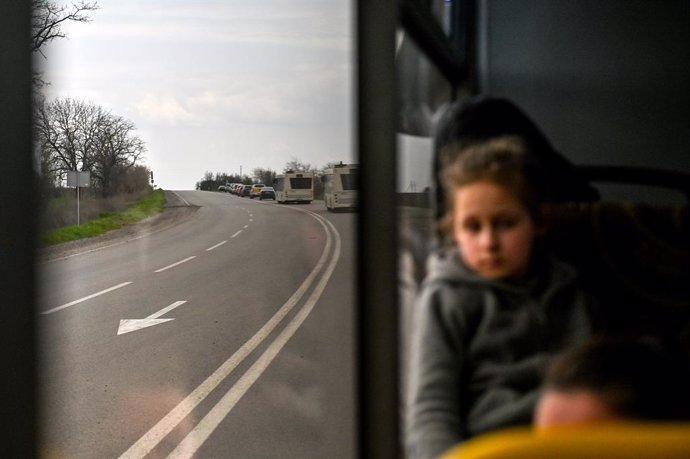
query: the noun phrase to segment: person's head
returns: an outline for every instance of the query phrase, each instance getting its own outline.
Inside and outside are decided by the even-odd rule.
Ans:
[[[543,171],[528,155],[524,144],[519,137],[507,136],[490,139],[467,147],[449,163],[444,165],[441,180],[447,198],[447,209],[441,225],[448,241],[459,246],[463,261],[471,269],[482,276],[494,279],[518,278],[526,274],[531,260],[535,237],[544,232],[546,225],[546,210],[549,195]]]
[[[541,428],[624,419],[659,420],[688,419],[688,374],[685,362],[666,353],[654,342],[642,339],[617,337],[598,337],[582,346],[556,357],[547,369],[543,385],[542,394],[536,408],[534,421],[537,428]]]

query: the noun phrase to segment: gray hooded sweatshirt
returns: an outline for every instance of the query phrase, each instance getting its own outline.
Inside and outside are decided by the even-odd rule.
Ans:
[[[592,333],[589,311],[592,300],[577,286],[575,269],[549,255],[535,255],[528,278],[521,282],[490,280],[478,276],[463,265],[458,250],[454,248],[438,251],[429,260],[429,274],[424,282],[415,313],[412,359],[410,367],[405,441],[408,459],[434,458],[456,444],[484,432],[504,427],[530,423],[546,361],[552,354],[585,341]]]

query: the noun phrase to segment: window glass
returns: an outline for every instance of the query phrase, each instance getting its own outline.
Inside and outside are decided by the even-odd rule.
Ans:
[[[350,174],[343,174],[339,175],[341,179],[343,190],[357,190],[357,175],[353,173]]]
[[[416,299],[426,272],[426,258],[437,245],[435,230],[435,193],[433,144],[432,135],[434,123],[445,104],[457,96],[453,87],[405,31],[400,31],[396,56],[398,115],[397,158],[397,181],[398,225],[400,229],[400,244],[398,248],[398,277],[400,312],[400,385],[402,394],[407,394],[412,330],[415,325],[414,314]],[[453,1],[435,1],[428,3],[432,14],[447,35],[451,35],[451,11]]]
[[[320,457],[354,457],[356,453],[354,331],[357,212],[330,213],[316,190],[313,201],[299,206],[263,200],[249,192],[253,183],[273,184],[276,176],[298,164],[320,181],[321,171],[335,163],[356,163],[352,137],[352,6],[349,0],[252,1],[98,0],[97,4],[60,1],[36,2],[38,20],[73,14],[60,23],[61,35],[36,54],[45,84],[37,88],[35,156],[40,167],[42,210],[41,223],[39,327],[40,331],[41,455],[61,457]],[[88,173],[78,187],[65,179],[71,171]],[[294,188],[312,188],[312,178],[291,178]]]
[[[311,178],[303,177],[296,177],[294,178],[290,178],[290,186],[294,189],[308,189],[312,188],[312,180]]]

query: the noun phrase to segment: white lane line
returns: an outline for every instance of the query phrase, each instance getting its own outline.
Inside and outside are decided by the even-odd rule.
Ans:
[[[309,298],[299,311],[260,357],[185,438],[168,457],[168,459],[185,458],[191,458],[230,412],[238,402],[258,379],[310,314],[320,297],[335,268],[340,256],[341,241],[338,233],[331,223],[327,222],[334,232],[336,242],[333,255],[327,268]]]
[[[206,249],[206,251],[210,251],[214,250],[214,249],[219,247],[228,242],[225,240],[211,247]]]
[[[109,288],[93,294],[71,302],[54,308],[41,313],[45,315],[50,314],[69,307],[99,296],[112,291],[128,285],[133,283],[130,281],[128,281]]]
[[[319,261],[301,285],[269,321],[265,323],[259,331],[246,342],[212,374],[155,425],[124,453],[120,457],[120,459],[143,458],[152,450],[222,382],[265,339],[300,300],[312,285],[319,274],[324,270],[332,244],[331,236],[323,222],[319,221],[326,231],[327,241]]]
[[[248,220],[251,222],[253,222],[253,219],[251,218]]]
[[[231,238],[235,238],[237,236],[241,233],[242,233],[242,230],[240,230],[238,231],[231,236]]]
[[[159,273],[167,270],[177,266],[193,259],[197,257],[195,256],[191,256],[187,258],[155,271],[155,273]]]
[[[243,229],[247,229],[249,225],[244,225]]]
[[[184,202],[187,206],[191,206],[191,204],[185,199],[176,192],[174,191],[171,192],[174,194]]]

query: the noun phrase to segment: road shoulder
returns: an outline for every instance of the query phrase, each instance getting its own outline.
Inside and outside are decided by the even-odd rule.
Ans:
[[[129,242],[172,227],[185,221],[195,214],[199,207],[188,204],[175,193],[171,191],[165,191],[167,201],[165,210],[161,213],[138,222],[103,234],[98,236],[64,243],[38,249],[37,258],[40,263],[69,257],[84,253],[96,251],[108,247]]]

